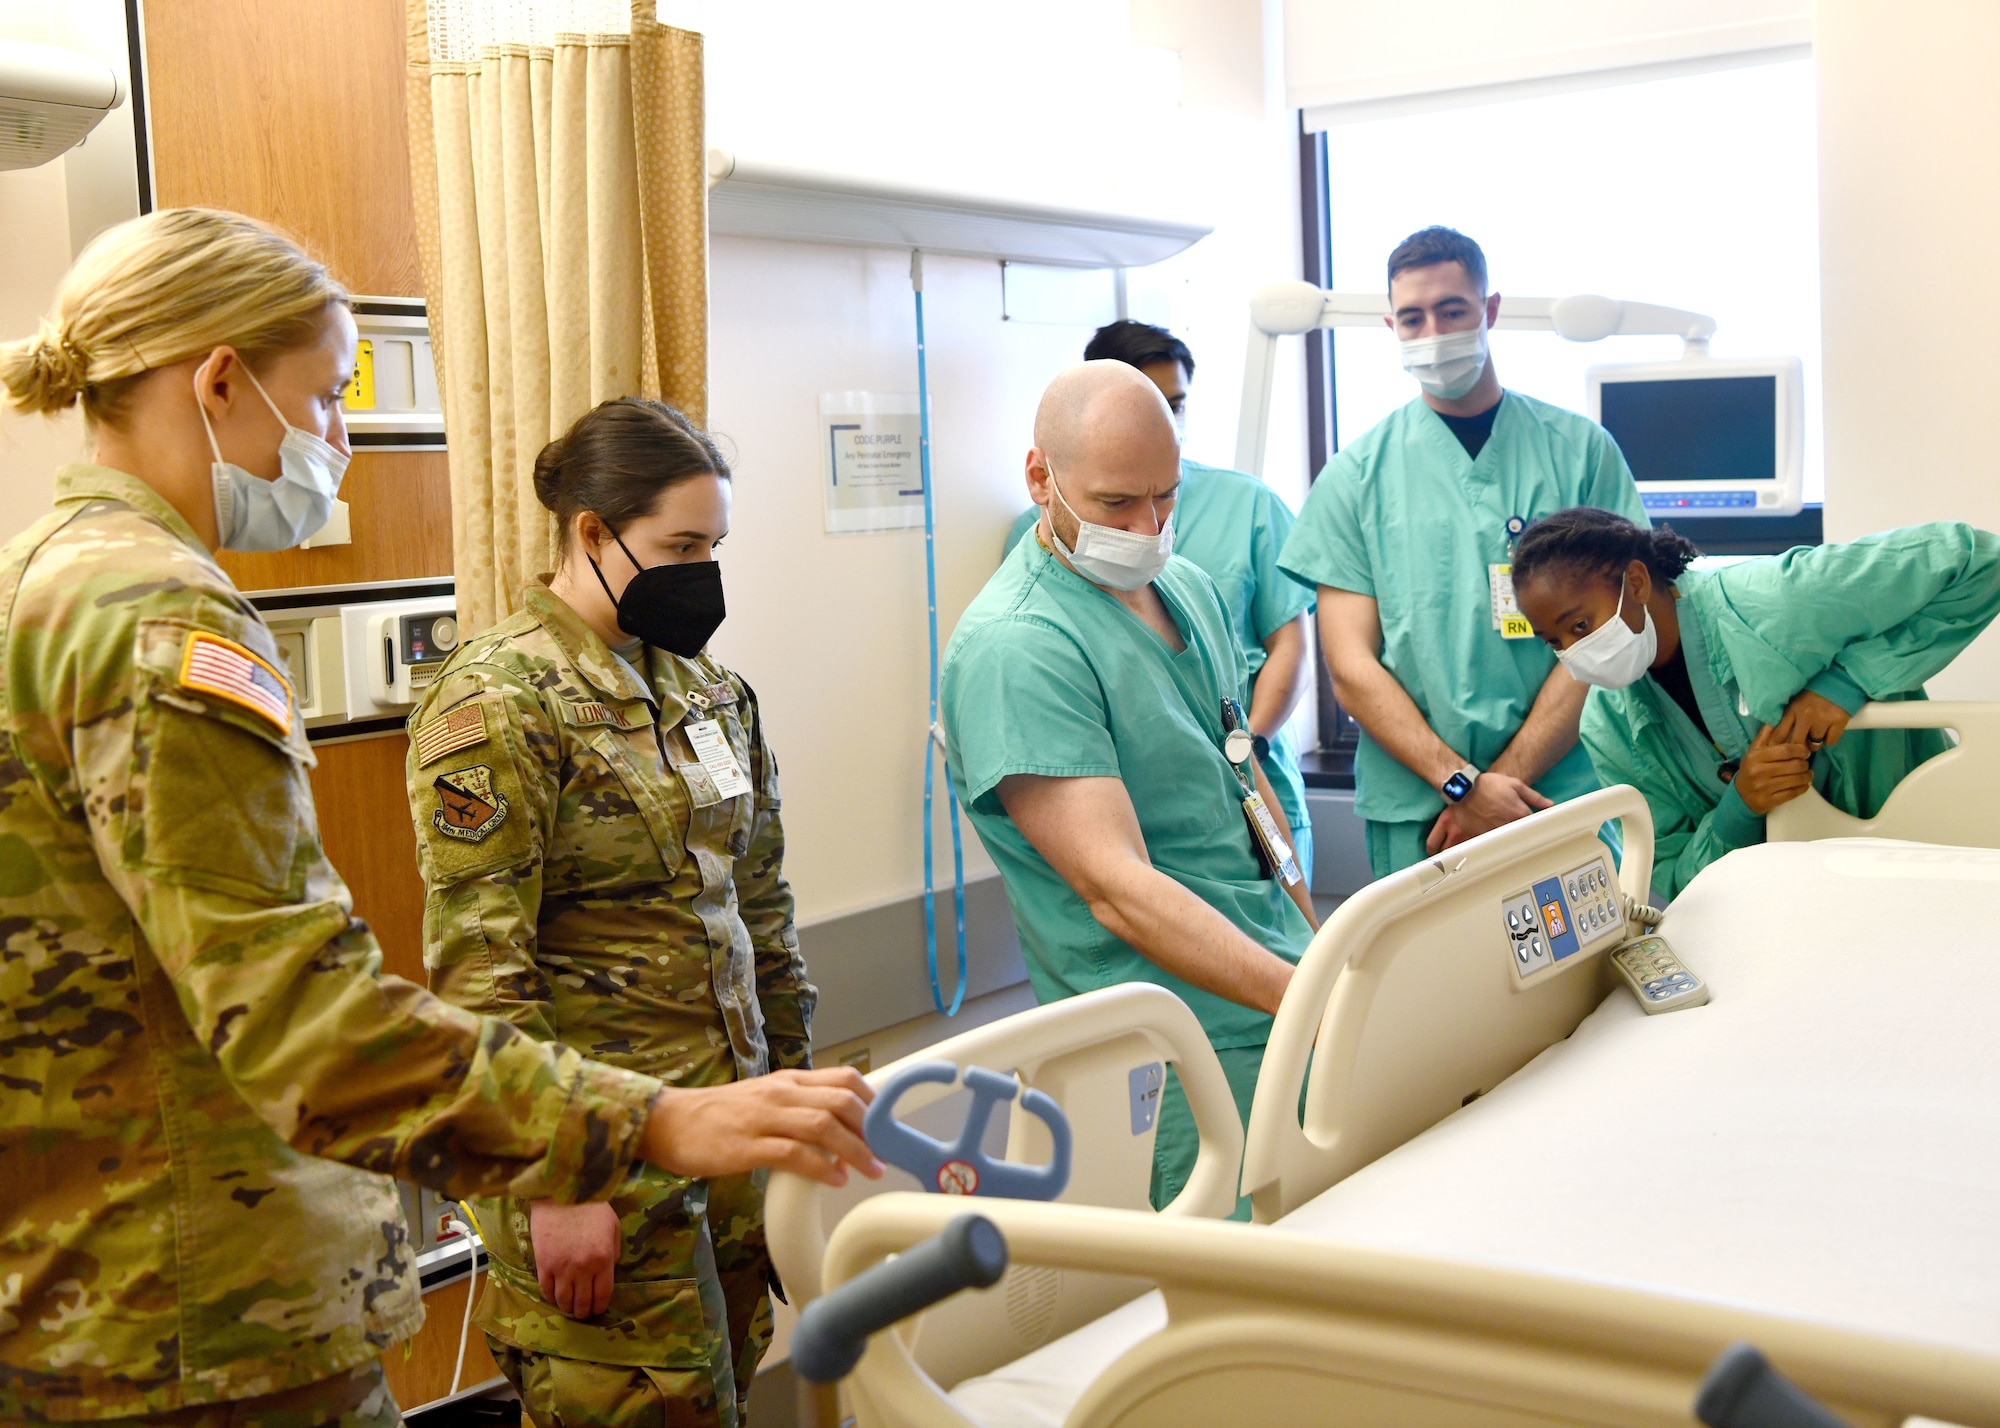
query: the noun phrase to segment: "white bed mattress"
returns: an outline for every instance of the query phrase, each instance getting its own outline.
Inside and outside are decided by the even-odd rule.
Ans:
[[[1621,988],[1562,1041],[1487,1096],[1289,1215],[1272,1231],[1463,1259],[1512,1264],[1724,1300],[1984,1352],[2000,1351],[2000,943],[2000,851],[1857,840],[1761,846],[1739,852],[1706,869],[1675,903],[1663,932],[1713,990],[1710,1006],[1648,1019]],[[998,1371],[961,1384],[951,1396],[975,1420],[995,1428],[1057,1425],[1104,1364],[1166,1323],[1162,1300],[1154,1293]]]

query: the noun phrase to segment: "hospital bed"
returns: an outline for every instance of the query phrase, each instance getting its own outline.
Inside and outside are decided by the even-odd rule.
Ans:
[[[1856,1423],[1899,1423],[1908,1414],[2000,1425],[2000,1234],[1990,1229],[2000,1157],[1986,1094],[1999,1061],[1978,994],[2000,853],[1869,840],[1765,845],[1718,863],[1675,903],[1662,930],[1716,991],[1710,1007],[1650,1019],[1611,982],[1603,955],[1626,931],[1617,895],[1647,886],[1651,823],[1635,791],[1614,788],[1508,827],[1368,887],[1338,909],[1309,949],[1275,1025],[1244,1154],[1243,1179],[1263,1227],[1095,1208],[1084,1195],[1050,1206],[981,1200],[1015,1250],[1008,1282],[956,1302],[963,1312],[1003,1313],[1013,1278],[1033,1272],[1100,1285],[1112,1311],[1021,1355],[1022,1339],[969,1335],[946,1352],[929,1317],[874,1342],[848,1386],[862,1425],[1303,1422],[1684,1423],[1700,1371],[1732,1338],[1757,1341],[1785,1371]],[[890,1194],[848,1205],[824,1259],[829,1284],[938,1229],[960,1202]],[[1554,894],[1576,945],[1523,947],[1506,918]],[[1597,827],[1620,819],[1627,853],[1615,890]],[[1013,1067],[1004,1023],[983,1030],[982,1064]],[[1963,712],[1937,706],[1962,733],[1977,727]]]

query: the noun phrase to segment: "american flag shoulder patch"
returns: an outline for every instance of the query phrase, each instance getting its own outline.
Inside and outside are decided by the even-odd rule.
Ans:
[[[469,702],[427,721],[416,730],[414,740],[419,767],[423,767],[454,752],[485,740],[487,734],[484,704]]]
[[[292,692],[289,682],[268,662],[239,643],[206,631],[190,631],[184,646],[178,683],[182,688],[231,702],[263,718],[280,734],[291,732]]]

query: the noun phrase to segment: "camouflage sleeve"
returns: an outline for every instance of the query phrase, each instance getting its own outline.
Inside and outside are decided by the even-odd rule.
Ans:
[[[779,777],[775,758],[766,740],[754,692],[741,679],[755,803],[751,833],[744,855],[736,861],[736,885],[740,909],[753,949],[758,993],[772,1069],[811,1067],[811,1021],[817,998],[798,948],[792,891],[783,873],[784,840],[780,815]]]
[[[66,733],[99,860],[176,989],[181,1011],[249,1107],[296,1149],[463,1195],[478,1193],[570,1200],[605,1197],[621,1182],[638,1146],[659,1082],[584,1060],[571,1050],[525,1037],[504,1021],[474,1016],[399,978],[380,974],[380,950],[367,926],[352,917],[350,893],[321,851],[306,770],[310,761],[268,629],[217,595],[182,596],[164,618],[138,618],[136,639],[104,666],[119,698],[102,700],[105,717],[76,717]]]
[[[475,1013],[500,1017],[539,1041],[559,1041],[553,1010],[553,990],[536,959],[536,938],[542,891],[542,862],[554,814],[557,735],[535,695],[503,668],[481,664],[453,671],[412,716],[406,780],[426,889],[424,958],[431,991],[445,1000]],[[477,783],[496,801],[484,803]]]

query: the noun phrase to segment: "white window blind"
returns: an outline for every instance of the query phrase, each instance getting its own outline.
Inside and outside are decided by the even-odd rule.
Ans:
[[[1289,101],[1303,111],[1308,129],[1411,113],[1807,56],[1811,45],[1811,0],[1446,0],[1391,4],[1378,0],[1285,0],[1285,48]]]

